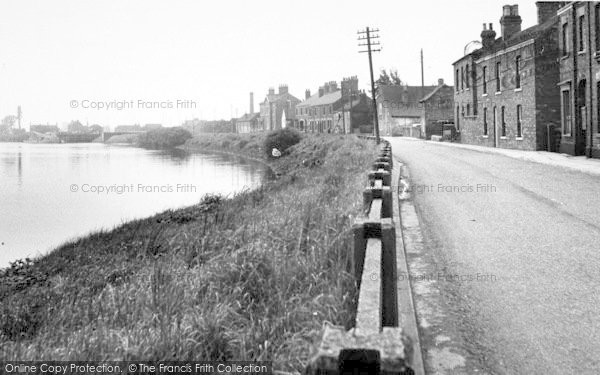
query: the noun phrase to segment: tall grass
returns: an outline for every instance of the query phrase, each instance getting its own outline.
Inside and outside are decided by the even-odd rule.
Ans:
[[[354,216],[359,213],[365,173],[377,153],[374,144],[349,136],[305,136],[301,142],[290,149],[290,154],[273,165],[280,175],[279,179],[256,190],[243,192],[229,199],[208,195],[199,205],[175,211],[168,211],[147,219],[130,222],[110,232],[101,232],[69,244],[32,263],[24,263],[0,274],[0,360],[273,360],[275,369],[300,371],[306,364],[311,347],[319,337],[323,321],[348,326],[352,325],[356,291],[350,268],[351,245],[349,233]]]

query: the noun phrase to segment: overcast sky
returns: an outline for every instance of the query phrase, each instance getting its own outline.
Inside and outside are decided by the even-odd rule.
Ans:
[[[46,122],[64,124],[71,120],[108,125],[158,123],[171,127],[191,118],[213,119],[240,116],[249,110],[249,91],[255,93],[255,111],[269,88],[285,82],[293,95],[303,100],[305,89],[315,90],[326,81],[340,81],[344,76],[357,75],[361,89],[369,89],[368,55],[358,53],[357,30],[370,26],[378,28],[383,51],[374,55],[374,69],[396,68],[402,80],[412,85],[420,85],[419,51],[423,47],[425,62],[425,84],[435,84],[438,78],[452,81],[452,62],[461,57],[466,43],[478,39],[484,22],[492,22],[498,33],[503,1],[337,1],[307,0],[294,2],[277,0],[238,1],[230,0],[206,1],[167,0],[119,1],[62,1],[0,0],[0,117],[16,113],[17,106],[22,105],[24,126]],[[518,2],[524,29],[536,23],[535,1]],[[111,101],[134,101],[132,108],[101,110],[81,107]],[[140,101],[172,103],[173,108],[140,109]],[[177,100],[195,101],[196,109],[177,108]]]

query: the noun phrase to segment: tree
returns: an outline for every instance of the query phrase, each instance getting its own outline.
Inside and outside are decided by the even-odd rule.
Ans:
[[[84,133],[86,129],[80,121],[76,120],[77,121],[71,121],[68,125],[68,131],[72,133]]]
[[[11,129],[14,125],[17,120],[17,117],[13,115],[8,115],[3,118],[0,124],[0,130],[3,131],[7,131]]]
[[[377,86],[386,85],[402,85],[403,83],[401,79],[399,77],[397,69],[390,69],[390,73],[387,72],[386,69],[381,69],[380,76],[376,81]]]

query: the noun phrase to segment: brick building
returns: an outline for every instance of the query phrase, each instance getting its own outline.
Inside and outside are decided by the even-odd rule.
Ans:
[[[235,131],[238,133],[248,133],[260,131],[264,130],[262,127],[260,120],[260,114],[254,112],[254,96],[252,92],[249,95],[249,112],[245,114],[241,117],[235,120]]]
[[[365,92],[360,91],[344,95],[344,105],[337,110],[335,114],[337,127],[341,127],[345,133],[366,133],[371,134],[373,131],[373,110],[371,98],[367,96]],[[351,95],[353,101],[350,101],[350,95]]]
[[[484,23],[481,39],[482,47],[471,52],[457,60],[454,64],[455,91],[454,96],[454,121],[462,143],[475,144],[484,146],[530,150],[547,150],[548,125],[553,126],[560,124],[560,96],[557,87],[559,74],[557,61],[558,53],[558,19],[556,12],[561,4],[553,2],[537,2],[538,12],[537,24],[525,30],[521,30],[521,18],[518,13],[518,5],[505,5],[500,19],[501,35],[497,39],[491,23],[488,28]]]
[[[270,87],[269,91],[264,100],[260,105],[260,113],[259,126],[264,130],[272,130],[281,129],[294,124],[295,118],[295,111],[296,105],[300,103],[299,99],[289,93],[287,85],[280,85],[278,93],[276,94],[274,89]]]
[[[431,135],[442,135],[442,124],[453,123],[454,119],[454,114],[453,110],[454,104],[454,88],[445,84],[443,79],[439,79],[437,87],[420,100],[422,110],[420,121],[424,130],[424,139],[430,139]]]
[[[590,157],[600,158],[600,129],[598,125],[600,118],[600,2],[576,2],[563,3],[557,13],[559,20],[559,39],[560,53],[559,62],[560,80],[559,85],[561,114],[559,151],[573,155],[586,155]]]
[[[296,116],[298,124],[298,129],[309,132],[330,133],[334,131],[336,124],[336,118],[334,114],[342,105],[342,92],[338,87],[336,81],[331,81],[326,83],[318,89],[318,93],[311,96],[310,90],[306,90],[305,95],[305,100],[296,106]]]
[[[382,85],[378,87],[377,99],[378,107],[379,125],[381,134],[389,136],[394,135],[401,135],[415,137],[422,137],[424,133],[422,122],[423,112],[423,105],[420,101],[429,93],[435,90],[438,86],[427,86],[389,85]]]

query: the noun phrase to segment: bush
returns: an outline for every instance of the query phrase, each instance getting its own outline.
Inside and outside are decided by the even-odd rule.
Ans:
[[[264,142],[264,149],[266,154],[268,158],[272,158],[272,149],[274,148],[278,149],[282,153],[287,149],[292,146],[300,142],[301,138],[300,133],[295,130],[288,128],[278,130],[274,131],[268,134]]]

